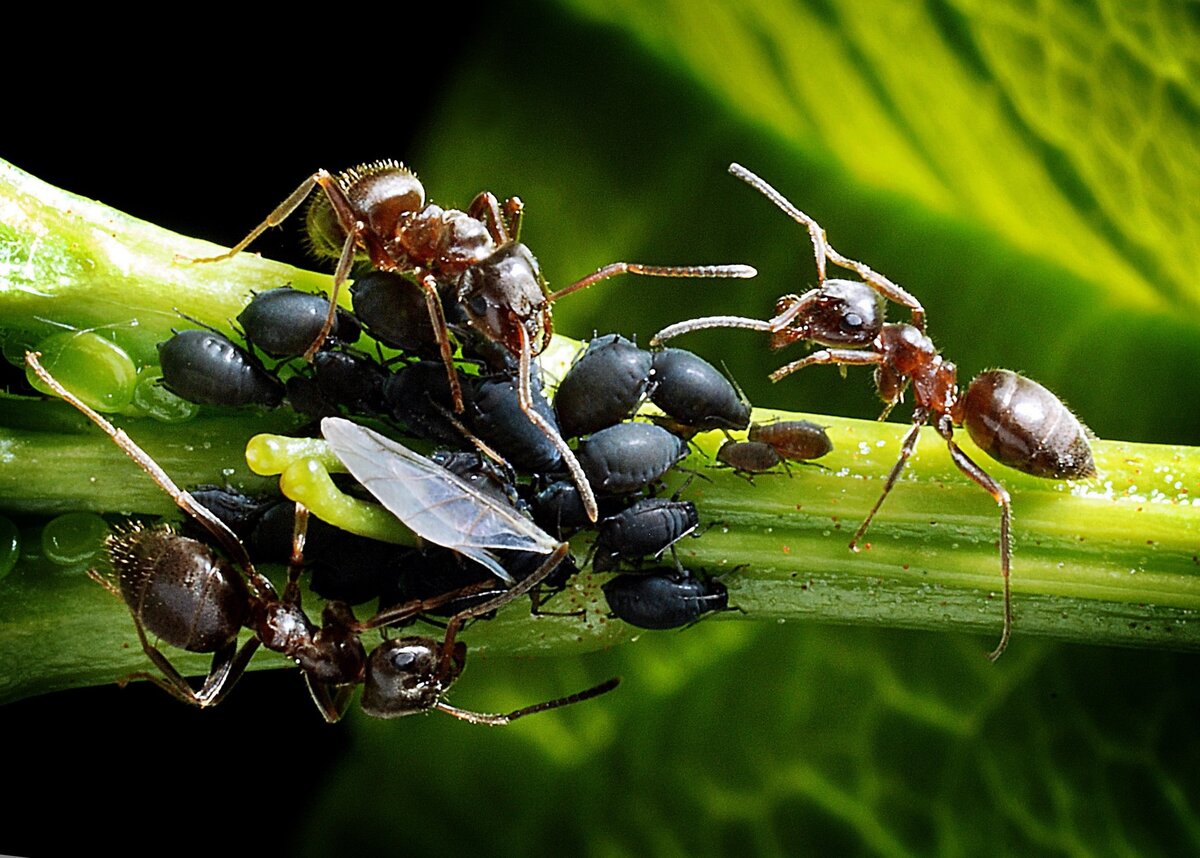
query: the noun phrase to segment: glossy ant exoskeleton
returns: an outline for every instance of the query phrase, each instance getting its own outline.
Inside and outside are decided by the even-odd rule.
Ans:
[[[564,288],[548,294],[535,257],[519,239],[523,203],[513,196],[502,205],[490,191],[478,194],[466,212],[426,204],[424,188],[412,172],[396,162],[384,160],[334,174],[318,169],[241,241],[223,255],[193,261],[212,262],[233,257],[267,229],[284,221],[318,186],[322,190],[307,210],[307,228],[314,251],[338,258],[327,322],[304,356],[310,360],[326,337],[335,317],[337,293],[348,276],[356,253],[364,256],[376,270],[403,273],[422,291],[450,386],[455,413],[463,413],[463,396],[453,359],[443,301],[450,300],[465,317],[467,325],[486,342],[498,344],[508,355],[516,356],[520,409],[559,450],[582,494],[590,520],[597,519],[595,499],[573,454],[559,433],[532,407],[529,379],[531,360],[548,345],[552,331],[550,305],[558,299],[621,273],[674,277],[753,277],[755,269],[740,265],[694,266],[649,266],[622,262],[610,264]]]
[[[526,593],[548,576],[568,552],[563,542],[534,573],[496,597],[458,612],[449,621],[442,641],[417,636],[385,640],[368,657],[359,635],[364,631],[381,628],[469,594],[468,588],[389,608],[360,623],[348,605],[338,601],[327,602],[318,628],[301,608],[299,584],[308,512],[297,503],[292,554],[283,595],[254,567],[244,545],[223,522],[180,487],[135,442],[59,384],[40,364],[36,353],[26,353],[26,363],[50,389],[94,422],[186,512],[211,534],[230,560],[219,557],[207,544],[179,535],[167,527],[128,526],[109,539],[115,581],[93,573],[93,577],[129,606],[142,648],[162,675],[140,672],[125,679],[147,678],[183,702],[203,708],[220,703],[244,671],[258,646],[282,653],[300,666],[313,699],[327,722],[340,720],[355,686],[364,685],[361,706],[371,716],[390,718],[436,709],[473,723],[500,725],[530,714],[595,697],[617,687],[616,679],[572,695],[499,715],[471,712],[446,704],[441,698],[465,667],[466,647],[455,638],[466,621],[498,609]],[[213,653],[212,665],[200,688],[195,690],[150,640],[147,634],[189,651]],[[239,648],[237,639],[241,628],[249,628],[253,635]]]
[[[944,360],[924,331],[924,310],[916,299],[866,266],[840,256],[828,244],[822,229],[760,178],[734,163],[729,170],[759,190],[810,231],[822,279],[825,259],[857,272],[872,290],[912,309],[912,324],[884,324],[881,315],[869,317],[860,311],[868,305],[860,298],[863,284],[850,281],[823,280],[821,287],[801,297],[785,296],[777,306],[777,316],[767,321],[730,317],[710,317],[672,325],[653,338],[652,344],[689,331],[715,327],[740,327],[770,332],[774,348],[802,339],[826,346],[769,374],[772,382],[813,364],[874,365],[877,390],[885,404],[884,419],[911,383],[914,391],[913,426],[902,441],[900,456],[889,474],[879,498],[853,536],[850,546],[854,551],[916,446],[921,426],[930,421],[947,444],[955,466],[994,498],[1001,508],[1000,554],[1003,583],[1004,621],[1000,642],[988,657],[995,661],[1008,645],[1012,623],[1010,580],[1011,542],[1011,502],[1006,489],[959,449],[953,438],[954,427],[964,425],[975,444],[997,461],[1033,476],[1055,479],[1090,478],[1096,474],[1086,428],[1053,393],[1036,382],[1004,369],[978,374],[964,393],[958,389],[955,364]],[[830,300],[830,287],[836,286],[834,300]]]

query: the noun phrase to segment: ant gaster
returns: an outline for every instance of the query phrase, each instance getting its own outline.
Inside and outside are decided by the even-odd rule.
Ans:
[[[560,451],[582,495],[590,520],[597,520],[596,502],[578,463],[561,435],[532,407],[529,379],[530,361],[549,344],[552,328],[550,305],[562,297],[621,273],[676,277],[754,277],[755,269],[741,265],[663,267],[620,262],[611,264],[566,287],[547,294],[535,257],[518,239],[524,203],[512,196],[501,205],[492,192],[480,192],[465,212],[425,203],[425,190],[414,174],[397,162],[384,159],[333,175],[323,169],[315,172],[228,253],[195,262],[211,262],[233,257],[267,229],[287,219],[318,186],[322,191],[307,210],[307,227],[314,250],[338,258],[327,321],[304,356],[310,360],[325,338],[335,319],[337,292],[347,278],[356,253],[362,255],[378,270],[407,274],[422,291],[450,385],[455,413],[463,413],[462,390],[455,369],[441,293],[443,288],[465,312],[469,325],[483,337],[518,357],[518,389],[521,410]]]
[[[952,460],[959,470],[991,495],[1001,508],[1000,550],[1005,620],[1000,641],[988,657],[993,661],[1002,654],[1010,639],[1012,622],[1010,579],[1011,547],[1011,500],[1005,488],[971,459],[953,440],[954,427],[964,425],[975,444],[997,461],[1033,476],[1055,479],[1084,479],[1096,476],[1086,428],[1055,395],[1040,384],[1008,370],[991,370],[975,377],[964,393],[959,391],[955,364],[944,360],[924,331],[924,310],[914,297],[866,266],[838,255],[827,243],[823,229],[759,177],[734,163],[729,170],[764,194],[793,219],[808,227],[823,285],[800,299],[788,295],[778,303],[776,317],[766,322],[738,317],[714,317],[677,324],[657,334],[652,343],[692,330],[713,327],[740,327],[771,332],[773,348],[803,339],[826,346],[769,374],[772,382],[813,364],[874,365],[877,390],[885,404],[884,419],[911,383],[914,391],[913,425],[902,441],[899,457],[888,476],[881,495],[853,536],[850,546],[854,551],[917,445],[920,428],[930,421],[947,444]],[[846,302],[832,304],[824,299],[832,284],[854,285],[854,281],[823,280],[824,259],[857,272],[872,290],[912,310],[912,324],[883,324],[881,315],[873,325],[862,326],[863,318]],[[850,329],[858,332],[847,340],[838,340],[838,333]],[[861,350],[836,345],[868,346]]]
[[[326,605],[318,628],[301,608],[299,585],[308,512],[298,503],[288,580],[281,597],[269,580],[255,569],[243,544],[223,522],[180,487],[135,442],[67,390],[40,365],[37,353],[26,353],[26,363],[48,387],[95,423],[189,515],[211,533],[232,564],[202,542],[180,536],[168,527],[129,526],[109,538],[115,582],[93,572],[91,576],[130,607],[141,646],[162,676],[141,671],[125,679],[147,678],[178,699],[201,708],[218,704],[233,686],[260,645],[283,654],[300,666],[315,704],[329,723],[339,720],[356,685],[363,684],[362,707],[371,716],[390,718],[436,709],[473,723],[501,725],[526,715],[588,699],[616,688],[616,679],[572,695],[499,715],[471,712],[446,704],[441,698],[464,668],[466,648],[455,638],[465,621],[497,609],[532,589],[551,572],[566,553],[565,544],[529,577],[497,597],[458,613],[448,622],[443,640],[415,637],[386,640],[368,656],[359,637],[362,632],[397,622],[468,594],[462,590],[389,608],[360,623],[346,603],[331,600]],[[150,640],[146,633],[191,652],[213,652],[212,665],[200,688],[195,690]],[[236,639],[242,626],[251,629],[252,637],[239,648]]]

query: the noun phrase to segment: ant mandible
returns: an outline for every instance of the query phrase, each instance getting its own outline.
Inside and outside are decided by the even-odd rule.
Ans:
[[[162,675],[139,671],[121,680],[148,679],[184,703],[204,708],[220,703],[241,676],[259,646],[284,654],[300,667],[313,700],[328,723],[340,720],[356,685],[364,685],[361,707],[372,717],[391,718],[436,709],[473,723],[501,726],[524,716],[595,697],[617,687],[615,678],[585,691],[504,714],[488,714],[459,709],[441,700],[465,666],[466,646],[455,638],[465,622],[500,608],[529,591],[548,576],[568,553],[564,542],[530,576],[497,597],[453,615],[441,640],[413,637],[384,640],[368,657],[359,634],[387,626],[477,591],[477,584],[429,599],[411,601],[380,612],[370,619],[359,623],[347,603],[327,601],[319,628],[302,609],[299,585],[308,515],[308,509],[297,503],[291,559],[282,598],[268,579],[256,570],[243,544],[224,522],[177,485],[153,459],[124,433],[67,390],[40,364],[37,353],[26,353],[26,363],[51,390],[94,422],[190,516],[207,529],[240,572],[206,544],[178,534],[169,527],[129,526],[108,538],[114,573],[112,580],[92,571],[90,576],[129,606],[142,649]],[[200,688],[195,690],[147,636],[147,632],[174,646],[195,652],[213,653],[212,665]],[[243,627],[250,629],[252,637],[238,648],[238,632]]]
[[[510,196],[502,206],[492,192],[480,192],[465,212],[426,204],[424,187],[412,172],[395,161],[385,160],[359,166],[334,175],[322,169],[310,176],[251,232],[225,254],[193,261],[214,262],[235,256],[268,228],[282,223],[319,187],[322,192],[307,209],[306,224],[312,246],[317,253],[338,258],[326,324],[304,355],[310,361],[332,328],[338,290],[347,277],[356,254],[363,255],[378,270],[406,274],[422,291],[449,382],[455,413],[463,413],[462,391],[454,365],[443,301],[448,299],[463,310],[470,328],[518,359],[518,391],[521,410],[561,452],[583,497],[590,521],[597,518],[595,499],[572,452],[556,430],[533,408],[529,377],[531,360],[549,344],[552,331],[551,306],[558,299],[621,273],[666,277],[749,278],[757,272],[745,265],[685,266],[651,266],[622,262],[612,263],[562,289],[547,293],[536,259],[519,238],[524,203]]]
[[[652,344],[689,331],[712,327],[739,327],[769,332],[775,348],[803,339],[826,346],[769,374],[773,383],[811,364],[874,365],[876,389],[886,406],[880,419],[884,419],[911,383],[914,393],[913,425],[902,441],[899,457],[888,476],[881,495],[855,533],[849,546],[854,552],[915,448],[921,427],[930,422],[947,444],[953,462],[965,475],[990,494],[1001,508],[1000,551],[1003,586],[1004,618],[1001,640],[988,657],[993,661],[1004,652],[1012,632],[1011,576],[1011,500],[1005,488],[971,459],[953,440],[955,426],[964,426],[975,443],[996,461],[1034,476],[1051,479],[1087,479],[1096,475],[1087,429],[1057,396],[1035,381],[1001,368],[976,375],[964,393],[959,391],[955,364],[944,360],[924,331],[924,312],[917,300],[866,266],[840,256],[826,243],[824,230],[760,178],[734,163],[729,170],[762,192],[809,231],[823,276],[822,254],[837,265],[855,270],[874,291],[912,309],[912,324],[882,323],[882,314],[870,316],[861,285],[851,281],[823,280],[822,286],[802,297],[786,296],[777,304],[777,316],[767,321],[730,317],[710,317],[676,324],[655,335]],[[866,346],[858,349],[829,346]]]

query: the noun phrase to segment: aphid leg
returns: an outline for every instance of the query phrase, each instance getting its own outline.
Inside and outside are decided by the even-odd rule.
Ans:
[[[448,330],[440,297],[438,293],[438,282],[432,274],[421,269],[415,269],[414,276],[424,294],[426,305],[442,360],[446,370],[455,413],[460,415],[464,410],[462,389],[453,360],[453,351],[450,343]]]
[[[567,295],[586,288],[600,281],[625,273],[658,277],[716,278],[731,278],[748,279],[757,275],[757,270],[750,266],[737,264],[702,266],[651,266],[634,263],[617,262],[606,266],[570,285],[548,295],[545,300],[549,304]]]
[[[1008,491],[964,453],[953,440],[953,427],[949,415],[939,418],[937,429],[946,441],[953,462],[964,474],[990,494],[1001,508],[1000,545],[1004,616],[1001,638],[995,649],[987,655],[989,660],[994,661],[1004,652],[1010,639],[1013,620],[1010,580],[1011,552],[1011,503]]]
[[[476,196],[468,208],[467,213],[471,217],[484,223],[496,245],[506,244],[510,241],[510,237],[507,225],[507,219],[502,215],[497,197],[489,191],[483,191]]]
[[[185,491],[179,488],[160,466],[122,430],[120,430],[61,385],[39,362],[40,353],[26,352],[25,361],[34,372],[54,393],[74,407],[106,433],[121,450],[149,475],[154,482],[186,513],[203,525],[218,541],[221,547],[232,560],[240,566],[259,596],[273,599],[277,593],[271,582],[255,570],[244,546],[227,525]]]
[[[769,377],[772,382],[777,382],[788,375],[799,370],[812,365],[827,364],[835,364],[840,366],[851,365],[866,365],[883,363],[884,357],[876,352],[841,349],[820,349],[803,358],[785,365],[772,372]]]
[[[185,259],[181,260],[193,263],[208,263],[221,261],[231,258],[244,249],[268,229],[279,225],[297,209],[308,197],[323,177],[331,177],[326,170],[319,170],[307,178],[257,226],[243,239],[225,253],[214,257]]]
[[[903,439],[898,459],[888,476],[881,494],[864,520],[855,532],[849,545],[850,549],[855,552],[859,552],[858,543],[867,530],[875,515],[890,492],[916,446],[920,430],[925,422],[927,415],[924,411],[916,411],[913,418],[915,423]]]
[[[555,427],[534,409],[530,384],[531,350],[527,332],[523,325],[516,325],[520,343],[517,390],[519,407],[525,415],[555,447],[562,457],[580,494],[581,501],[590,522],[598,521],[598,507],[595,495],[577,458]]]

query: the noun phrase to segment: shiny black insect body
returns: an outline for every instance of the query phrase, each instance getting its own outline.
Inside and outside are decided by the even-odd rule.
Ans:
[[[605,693],[617,685],[616,679],[574,695],[501,715],[469,712],[447,704],[442,698],[465,664],[465,647],[455,636],[466,621],[499,608],[538,585],[567,553],[565,545],[550,554],[533,574],[488,602],[454,614],[441,641],[413,637],[386,641],[367,656],[360,636],[363,631],[388,625],[465,594],[449,592],[425,603],[400,605],[359,623],[347,604],[328,601],[318,627],[301,608],[299,582],[308,513],[297,505],[291,561],[283,594],[255,568],[243,543],[215,516],[178,485],[122,431],[66,390],[40,365],[37,354],[26,353],[26,363],[48,387],[95,423],[189,515],[212,535],[229,561],[214,552],[209,546],[162,528],[127,527],[109,540],[116,580],[93,576],[129,607],[142,648],[160,673],[134,674],[152,681],[177,698],[199,708],[217,704],[229,692],[259,646],[282,653],[300,666],[315,703],[327,721],[339,720],[355,685],[364,685],[362,709],[377,717],[397,717],[436,708],[473,723],[505,724],[517,718]],[[199,689],[194,689],[150,640],[150,636],[190,651],[214,653],[212,666]],[[251,638],[239,648],[236,635],[243,626],[252,630]]]
[[[629,417],[637,408],[650,388],[653,356],[617,333],[593,339],[582,356],[572,365],[557,389],[554,406],[563,435],[569,438],[590,434],[613,425]]]
[[[301,356],[320,332],[330,311],[330,303],[324,296],[307,293],[286,286],[256,294],[238,316],[237,320],[248,342],[268,355],[278,358]],[[326,341],[328,345],[354,345],[361,333],[361,327],[353,315],[338,308]]]
[[[718,578],[697,577],[669,568],[646,574],[621,574],[601,586],[613,616],[639,628],[658,630],[678,628],[692,624],[709,612],[733,610],[728,606],[728,590]]]
[[[669,549],[674,553],[677,542],[695,531],[699,523],[696,507],[692,502],[661,498],[643,498],[619,513],[602,519],[597,526],[597,536],[593,548],[593,567],[597,572],[615,568],[621,561],[638,561],[647,556],[657,558]],[[677,556],[675,560],[677,570],[682,571]]]
[[[467,407],[465,416],[469,427],[477,436],[519,470],[544,474],[560,473],[566,470],[562,453],[530,419],[521,405],[518,385],[505,377],[473,378],[465,388]],[[546,424],[558,431],[554,411],[541,392],[540,385],[530,383],[531,408]]]
[[[597,432],[580,442],[578,455],[588,479],[600,494],[624,495],[633,493],[657,481],[672,467],[687,456],[687,443],[666,430],[652,424],[637,422],[624,422]]]
[[[676,422],[695,431],[706,431],[715,429],[734,430],[746,429],[750,421],[751,406],[743,394],[717,369],[694,353],[681,349],[670,348],[653,353],[653,382],[651,390],[651,400]]]
[[[164,386],[183,399],[197,404],[235,406],[255,405],[270,408],[279,406],[285,391],[283,383],[264,368],[258,359],[219,333],[207,330],[183,330],[157,347]]]

